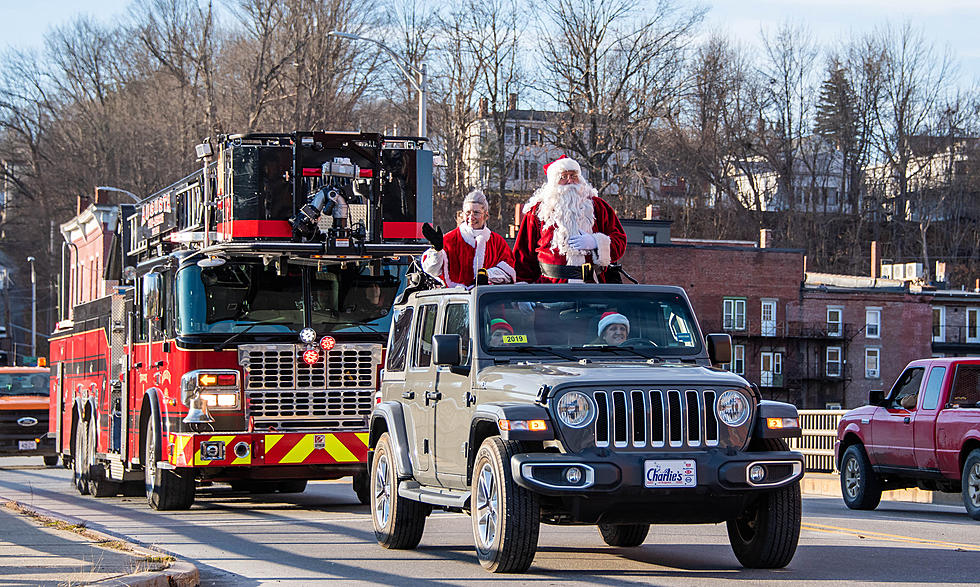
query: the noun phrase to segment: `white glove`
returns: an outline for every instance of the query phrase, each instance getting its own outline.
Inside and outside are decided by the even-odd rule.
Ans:
[[[598,244],[596,239],[593,234],[589,233],[577,235],[569,238],[569,244],[571,248],[581,251],[590,251],[598,248]]]

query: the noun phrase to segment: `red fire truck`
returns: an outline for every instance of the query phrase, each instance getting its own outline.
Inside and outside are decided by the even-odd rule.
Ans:
[[[392,303],[414,254],[421,252],[420,225],[432,216],[432,157],[421,139],[362,133],[299,132],[223,136],[198,146],[201,169],[135,204],[108,205],[95,202],[61,227],[65,239],[60,307],[66,308],[50,343],[51,376],[50,433],[65,464],[70,463],[78,492],[98,496],[146,494],[150,506],[159,510],[189,509],[199,485],[220,481],[247,492],[303,492],[308,480],[352,477],[357,498],[367,504],[366,462],[368,421],[378,386]]]

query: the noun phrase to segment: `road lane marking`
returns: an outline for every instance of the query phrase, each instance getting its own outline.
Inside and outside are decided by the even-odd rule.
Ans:
[[[970,551],[976,551],[980,552],[980,545],[956,543],[952,542],[926,539],[920,538],[869,531],[860,531],[849,528],[810,523],[803,523],[802,528],[819,532],[853,535],[861,538],[865,538],[916,544],[921,544],[937,546]]]

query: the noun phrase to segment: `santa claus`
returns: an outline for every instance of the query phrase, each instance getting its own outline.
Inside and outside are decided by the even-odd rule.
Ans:
[[[581,267],[589,263],[594,267],[596,281],[607,282],[605,268],[623,256],[626,246],[626,235],[613,208],[597,194],[596,190],[582,178],[580,165],[572,159],[564,156],[545,166],[548,182],[536,191],[523,208],[524,214],[514,247],[515,266],[518,280],[529,282],[580,282],[587,276]]]
[[[423,254],[421,261],[423,270],[441,280],[447,287],[472,286],[475,282],[475,276],[479,269],[486,269],[490,283],[513,283],[516,277],[513,253],[503,237],[486,227],[488,204],[486,196],[477,189],[466,196],[463,203],[463,223],[443,236],[441,229],[435,230],[428,224],[423,224],[423,235],[433,246]]]

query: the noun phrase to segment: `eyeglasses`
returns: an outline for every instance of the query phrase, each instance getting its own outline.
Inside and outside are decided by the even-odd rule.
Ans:
[[[462,215],[469,217],[469,216],[478,217],[484,216],[485,213],[481,211],[473,210],[469,210],[471,211],[465,211]]]

